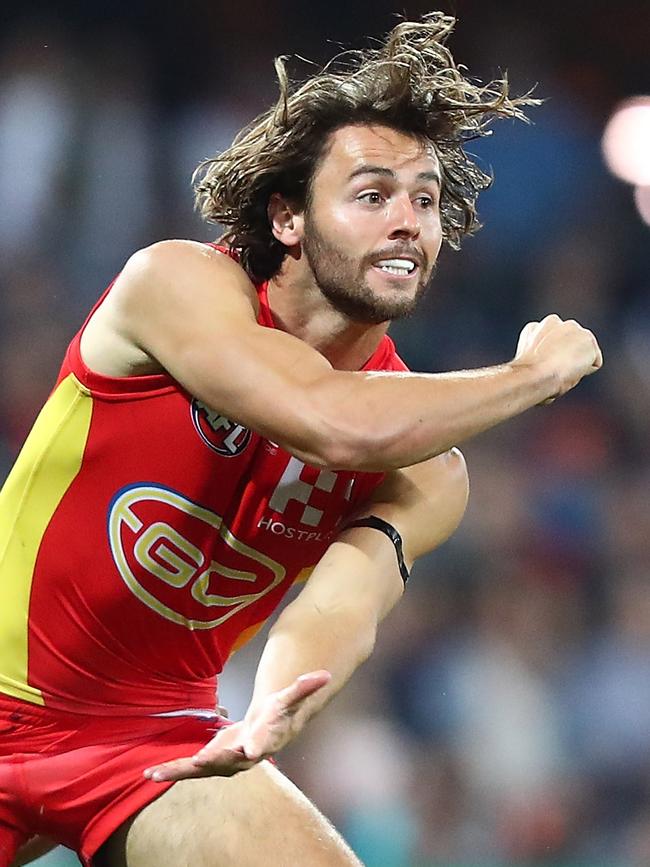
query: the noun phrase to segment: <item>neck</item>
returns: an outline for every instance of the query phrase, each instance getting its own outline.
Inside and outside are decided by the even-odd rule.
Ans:
[[[283,330],[299,338],[322,354],[336,370],[360,370],[374,353],[388,328],[388,321],[375,325],[355,322],[333,307],[323,295],[311,276],[297,274],[290,266],[283,268],[281,272],[269,281],[268,292],[269,303],[275,323]]]

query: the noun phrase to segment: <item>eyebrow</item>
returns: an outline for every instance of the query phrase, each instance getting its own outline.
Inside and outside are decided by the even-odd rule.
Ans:
[[[366,174],[372,174],[396,179],[397,175],[393,170],[385,167],[371,164],[363,164],[351,172],[348,179],[351,180],[358,176]],[[428,171],[417,173],[416,180],[421,181],[434,181],[439,187],[441,183],[441,178],[438,170],[432,170]]]

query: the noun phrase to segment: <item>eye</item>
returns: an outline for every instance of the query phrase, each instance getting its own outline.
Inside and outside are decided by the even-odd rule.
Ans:
[[[416,202],[419,204],[422,209],[428,209],[434,207],[435,201],[431,196],[427,195],[421,195],[416,198]]]
[[[383,196],[377,191],[369,191],[359,195],[356,200],[369,204],[374,205],[383,203]]]

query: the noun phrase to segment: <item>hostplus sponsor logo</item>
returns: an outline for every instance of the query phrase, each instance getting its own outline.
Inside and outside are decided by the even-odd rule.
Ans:
[[[332,530],[328,532],[310,531],[291,526],[270,517],[262,517],[258,523],[258,528],[269,532],[273,535],[281,536],[289,540],[293,540],[303,542],[308,542],[319,541],[317,542],[329,541],[333,538],[335,531]]]
[[[336,520],[337,526],[340,521],[346,505],[351,499],[354,477],[350,478],[343,492],[335,496],[335,491],[340,474],[331,470],[321,470],[312,482],[303,479],[306,468],[304,463],[292,456],[269,501],[269,505],[272,515],[264,515],[257,524],[258,529],[292,540],[302,542],[322,542],[332,540],[337,528],[322,531],[319,527],[328,507],[320,508],[314,503],[319,491],[328,496],[323,498],[321,493],[319,498],[334,507],[338,506],[342,513]],[[299,526],[283,518],[290,508],[294,513],[298,505]],[[278,513],[282,515],[283,519],[278,518]]]

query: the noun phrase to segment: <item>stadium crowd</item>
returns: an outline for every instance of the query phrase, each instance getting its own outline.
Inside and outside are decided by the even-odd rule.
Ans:
[[[615,102],[642,90],[650,26],[649,4],[625,0],[614,24],[609,3],[551,2],[524,12],[520,3],[483,4],[458,0],[455,53],[475,73],[487,77],[507,65],[514,91],[536,88],[547,101],[532,113],[533,126],[503,125],[492,138],[470,146],[495,173],[495,186],[478,202],[485,228],[458,253],[445,251],[432,287],[417,316],[390,329],[403,357],[415,370],[449,370],[502,362],[514,355],[513,339],[525,322],[553,311],[594,329],[604,350],[605,369],[551,407],[541,407],[465,446],[473,492],[465,520],[452,541],[416,567],[403,600],[384,625],[375,655],[338,698],[280,758],[280,765],[341,828],[367,867],[647,867],[650,857],[650,235],[634,209],[630,189],[608,175],[600,153],[600,135]],[[0,39],[0,475],[2,480],[54,381],[65,346],[96,297],[133,250],[163,237],[213,238],[217,231],[192,214],[191,172],[199,160],[226,145],[241,125],[274,98],[273,55],[294,52],[318,62],[332,54],[328,39],[351,46],[390,27],[394,3],[312,4],[252,4],[245,15],[230,4],[195,0],[171,11],[146,2],[77,4],[69,2],[21,5],[8,15]],[[259,641],[236,656],[222,681],[221,700],[237,718],[249,698]],[[61,850],[42,860],[50,866],[76,863]],[[413,17],[427,10],[422,1],[395,5]]]

